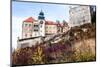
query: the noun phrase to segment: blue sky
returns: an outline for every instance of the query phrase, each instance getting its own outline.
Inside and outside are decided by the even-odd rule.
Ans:
[[[27,17],[31,16],[37,18],[40,11],[42,10],[44,12],[45,16],[46,19],[56,21],[56,20],[60,20],[60,21],[64,20],[68,21],[69,15],[69,5],[54,4],[38,3],[26,2],[13,2],[12,5],[13,5],[12,8],[13,12],[12,10],[13,14],[11,15],[18,17]]]
[[[69,21],[68,18],[69,20],[69,5],[56,4],[52,4],[40,3],[24,2],[19,2],[13,1],[12,4],[12,47],[15,48],[17,47],[17,39],[18,37],[21,38],[22,30],[22,24],[23,20],[24,20],[31,16],[36,19],[37,19],[38,15],[41,10],[44,12],[46,20],[50,20],[55,21],[57,20],[62,21],[64,20]]]

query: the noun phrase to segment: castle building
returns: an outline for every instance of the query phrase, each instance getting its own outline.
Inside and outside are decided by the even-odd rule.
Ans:
[[[63,21],[62,23],[58,23],[53,21],[47,20],[46,20],[44,16],[44,12],[42,10],[39,14],[38,19],[37,20],[32,17],[30,17],[27,19],[23,21],[22,28],[22,39],[27,38],[33,37],[37,37],[42,36],[43,37],[47,35],[57,35],[55,34],[66,32],[69,28],[68,23]],[[65,23],[67,24],[64,24]]]
[[[34,18],[30,17],[27,19],[23,21],[22,28],[22,38],[28,38],[32,37],[45,36],[45,20],[44,13],[42,11],[39,13],[38,20],[32,19]]]
[[[70,26],[76,26],[81,25],[87,23],[91,23],[91,19],[90,8],[89,6],[84,6],[80,5],[75,7],[70,7],[69,13],[70,15],[70,19],[69,23],[70,21]]]
[[[46,41],[50,39],[54,36],[58,34],[61,34],[68,31],[69,29],[68,23],[64,21],[62,23],[58,22],[55,22],[50,20],[46,20],[44,14],[44,13],[42,10],[39,14],[38,19],[37,20],[32,17],[30,17],[27,19],[23,21],[22,26],[22,38],[17,40],[17,44],[18,44],[17,48],[21,48],[30,47],[33,45],[37,45],[35,44],[43,42],[42,37],[44,40],[45,41]]]
[[[57,23],[56,23],[52,21],[46,21],[46,25],[45,28],[46,32],[45,30],[46,35],[50,35],[57,34]]]
[[[33,22],[37,21],[35,20],[31,17],[23,21],[22,26],[22,38],[25,38],[32,37],[33,26]]]

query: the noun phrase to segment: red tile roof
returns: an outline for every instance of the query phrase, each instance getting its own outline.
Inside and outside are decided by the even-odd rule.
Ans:
[[[63,27],[64,26],[63,23],[60,23],[60,26]]]
[[[61,23],[59,24],[56,22],[46,20],[46,23],[44,24],[49,25],[56,25],[62,27],[63,27],[63,24]],[[24,22],[28,22],[33,23],[34,21],[38,21],[36,20],[32,17],[27,18],[29,19],[24,20]]]
[[[27,19],[23,21],[26,22],[31,22],[36,21],[34,18],[30,17]]]
[[[46,21],[46,23],[44,24],[49,25],[56,25],[58,24],[52,21]]]

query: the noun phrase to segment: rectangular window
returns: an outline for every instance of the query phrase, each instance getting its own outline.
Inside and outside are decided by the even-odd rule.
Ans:
[[[48,30],[45,31],[48,32]]]
[[[30,37],[32,37],[32,34],[30,34]]]
[[[28,24],[25,24],[25,28],[27,25]]]
[[[47,26],[46,28],[48,28]]]
[[[39,25],[36,25],[35,23],[34,27],[34,31],[38,31],[39,29]]]
[[[31,25],[32,24],[29,24],[29,28]]]
[[[38,29],[34,29],[34,31],[38,31]]]
[[[34,27],[38,27],[40,25],[34,25]]]

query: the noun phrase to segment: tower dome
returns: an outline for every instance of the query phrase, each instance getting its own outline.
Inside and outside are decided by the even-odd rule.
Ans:
[[[42,11],[38,14],[40,15],[44,15],[44,12]]]
[[[44,14],[44,13],[41,9],[41,12],[39,14],[38,19],[40,19],[44,20],[45,19]]]

